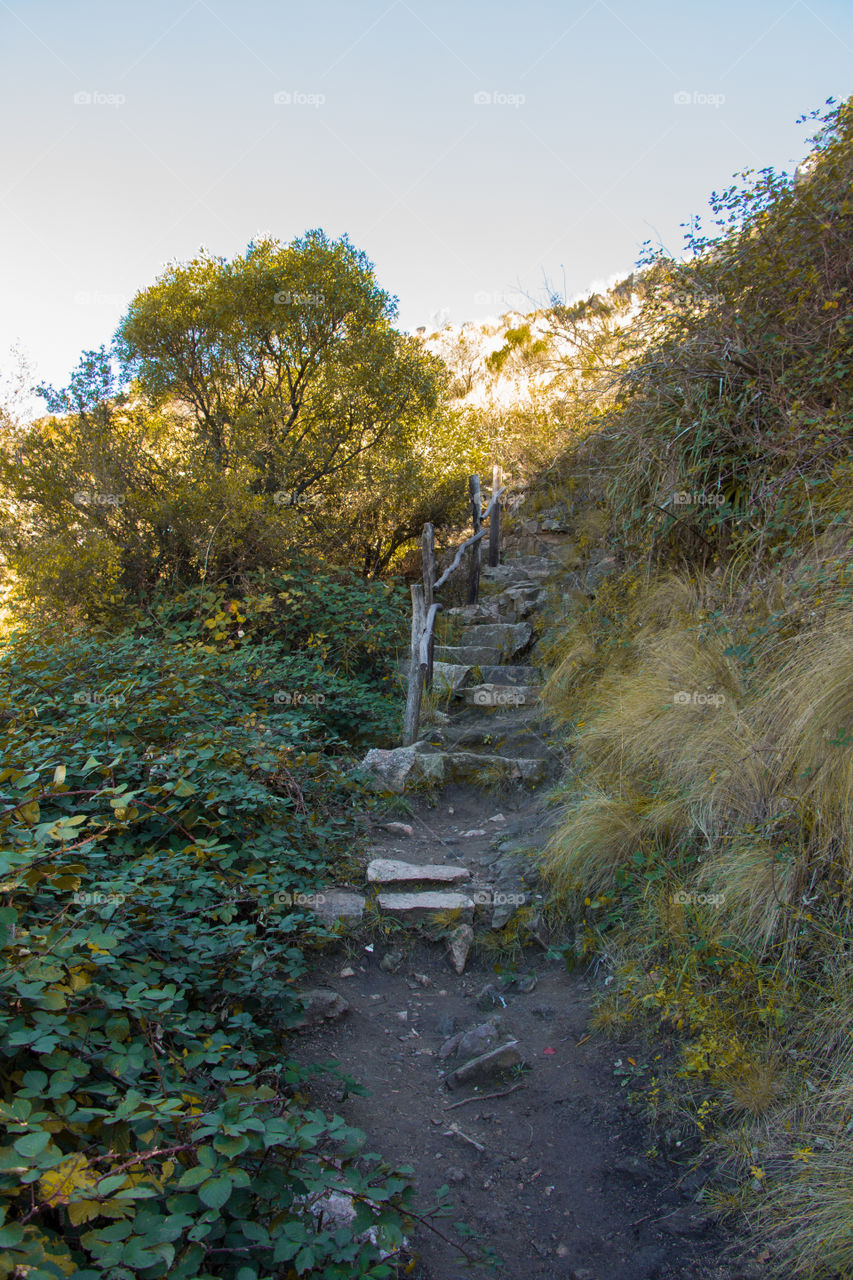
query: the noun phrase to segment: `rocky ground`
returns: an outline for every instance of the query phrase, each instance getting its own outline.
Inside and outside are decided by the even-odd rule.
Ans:
[[[475,943],[462,974],[456,973],[446,948],[407,929],[386,943],[356,939],[326,958],[316,980],[342,997],[347,1010],[300,1032],[291,1052],[303,1062],[335,1060],[370,1091],[341,1101],[340,1084],[318,1084],[316,1101],[338,1111],[368,1134],[369,1146],[393,1161],[413,1165],[424,1209],[440,1186],[449,1186],[455,1213],[435,1226],[456,1241],[451,1223],[462,1220],[478,1241],[501,1259],[495,1275],[516,1280],[641,1280],[687,1278],[729,1280],[760,1275],[760,1271],[725,1260],[728,1241],[701,1203],[704,1174],[691,1172],[691,1160],[648,1155],[653,1141],[637,1103],[629,1104],[627,1094],[641,1089],[669,1047],[632,1040],[616,1042],[587,1032],[591,1000],[598,981],[593,974],[568,974],[565,964],[536,943],[526,947],[515,965],[499,964]],[[450,786],[435,807],[415,800],[409,822],[415,835],[376,831],[374,848],[398,859],[447,848],[464,852],[464,862],[488,861],[507,838],[533,836],[549,815],[536,795],[523,797],[518,808],[501,803],[506,823],[490,823],[496,806],[473,788]],[[424,1227],[412,1239],[419,1280],[460,1280],[468,1271],[456,1249]],[[503,1066],[483,1060],[494,1047],[511,1044]],[[472,1059],[481,1061],[467,1080],[455,1081],[452,1074]],[[486,837],[465,837],[469,830],[487,830]]]

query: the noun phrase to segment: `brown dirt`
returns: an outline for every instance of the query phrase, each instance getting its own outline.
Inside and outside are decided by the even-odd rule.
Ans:
[[[501,1261],[495,1275],[513,1280],[570,1280],[576,1272],[591,1280],[743,1280],[761,1273],[754,1263],[732,1263],[731,1242],[701,1204],[701,1183],[686,1152],[673,1158],[646,1155],[654,1143],[638,1105],[626,1101],[630,1090],[642,1091],[655,1053],[667,1054],[667,1047],[588,1034],[591,997],[603,977],[567,971],[564,963],[536,947],[527,948],[515,972],[536,975],[536,989],[524,995],[506,986],[502,1023],[519,1041],[529,1070],[495,1083],[449,1091],[442,1078],[454,1063],[439,1061],[438,1050],[450,1035],[486,1020],[488,1012],[477,1008],[477,995],[486,983],[502,985],[491,958],[474,947],[463,976],[454,974],[441,945],[408,931],[388,944],[351,935],[348,943],[325,955],[312,980],[344,994],[352,1009],[340,1020],[294,1036],[291,1054],[303,1062],[333,1059],[370,1092],[341,1099],[342,1085],[330,1079],[318,1081],[314,1100],[367,1132],[368,1146],[393,1162],[413,1166],[423,1210],[441,1185],[449,1184],[455,1212],[435,1225],[455,1239],[452,1223],[462,1220]],[[497,802],[477,790],[448,788],[432,808],[423,798],[411,801],[414,839],[377,831],[371,845],[388,856],[461,863],[474,869],[489,858],[495,830],[532,834],[548,819],[542,799],[522,792]],[[411,1240],[416,1280],[455,1280],[470,1273],[459,1254],[427,1229],[418,1227]],[[378,968],[386,950],[403,948],[406,960],[395,973]],[[487,828],[488,837],[459,838],[470,827]],[[498,1099],[479,1096],[522,1084]],[[499,810],[508,818],[504,825],[487,821]],[[339,975],[349,964],[356,971],[350,979]]]

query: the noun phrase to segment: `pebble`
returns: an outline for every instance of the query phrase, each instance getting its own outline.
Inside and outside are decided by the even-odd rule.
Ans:
[[[399,969],[403,962],[404,957],[402,951],[398,950],[390,950],[385,954],[380,962],[379,967],[383,972],[394,973]]]
[[[543,1020],[549,1020],[557,1016],[557,1011],[554,1007],[546,1004],[540,1004],[532,1007],[531,1012],[533,1015]]]
[[[390,822],[383,825],[383,829],[390,833],[412,837],[415,834],[411,825],[399,822]]]

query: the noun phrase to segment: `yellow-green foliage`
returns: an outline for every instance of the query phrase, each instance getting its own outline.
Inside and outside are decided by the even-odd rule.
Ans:
[[[853,299],[850,272],[853,104],[827,114],[809,177],[797,184],[771,172],[716,202],[728,223],[717,242],[699,244],[690,264],[656,261],[648,267],[643,315],[626,343],[617,396],[556,470],[576,468],[575,485],[564,485],[574,548],[583,557],[601,545],[624,566],[589,593],[571,586],[554,602],[542,650],[551,670],[545,699],[566,733],[573,772],[564,789],[562,819],[544,854],[556,903],[576,917],[576,949],[612,964],[614,980],[592,1018],[595,1030],[618,1032],[632,1018],[675,1033],[678,1069],[649,1087],[649,1109],[700,1136],[739,1182],[734,1190],[714,1193],[716,1207],[745,1210],[771,1244],[771,1274],[824,1278],[853,1275],[853,1066],[853,968],[849,955],[853,877],[853,544],[850,534]]]

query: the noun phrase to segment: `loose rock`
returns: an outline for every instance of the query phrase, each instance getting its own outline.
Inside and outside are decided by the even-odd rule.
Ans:
[[[474,1084],[486,1081],[522,1063],[523,1058],[516,1040],[511,1040],[465,1063],[449,1075],[445,1082],[448,1088],[453,1089],[463,1084]]]
[[[500,1015],[495,1014],[493,1017],[466,1032],[460,1037],[456,1052],[460,1058],[467,1059],[480,1056],[500,1043],[504,1036]]]
[[[486,984],[477,995],[476,999],[477,1007],[482,1010],[488,1010],[498,1006],[504,1008],[506,1007],[507,1001],[501,992],[492,984]]]
[[[347,1000],[337,992],[331,989],[318,988],[300,993],[300,1000],[303,1004],[304,1012],[302,1016],[295,1025],[299,1027],[313,1027],[324,1021],[338,1018],[349,1010],[350,1006]]]
[[[402,964],[404,959],[403,952],[396,949],[388,951],[383,957],[379,965],[380,970],[387,973],[396,973]]]
[[[469,951],[474,940],[474,930],[470,924],[461,924],[454,929],[448,938],[448,953],[451,965],[457,974],[461,975],[464,971]]]
[[[706,1216],[687,1207],[683,1207],[659,1219],[656,1225],[662,1230],[671,1235],[690,1236],[697,1237],[705,1234],[709,1226],[709,1220]]]

